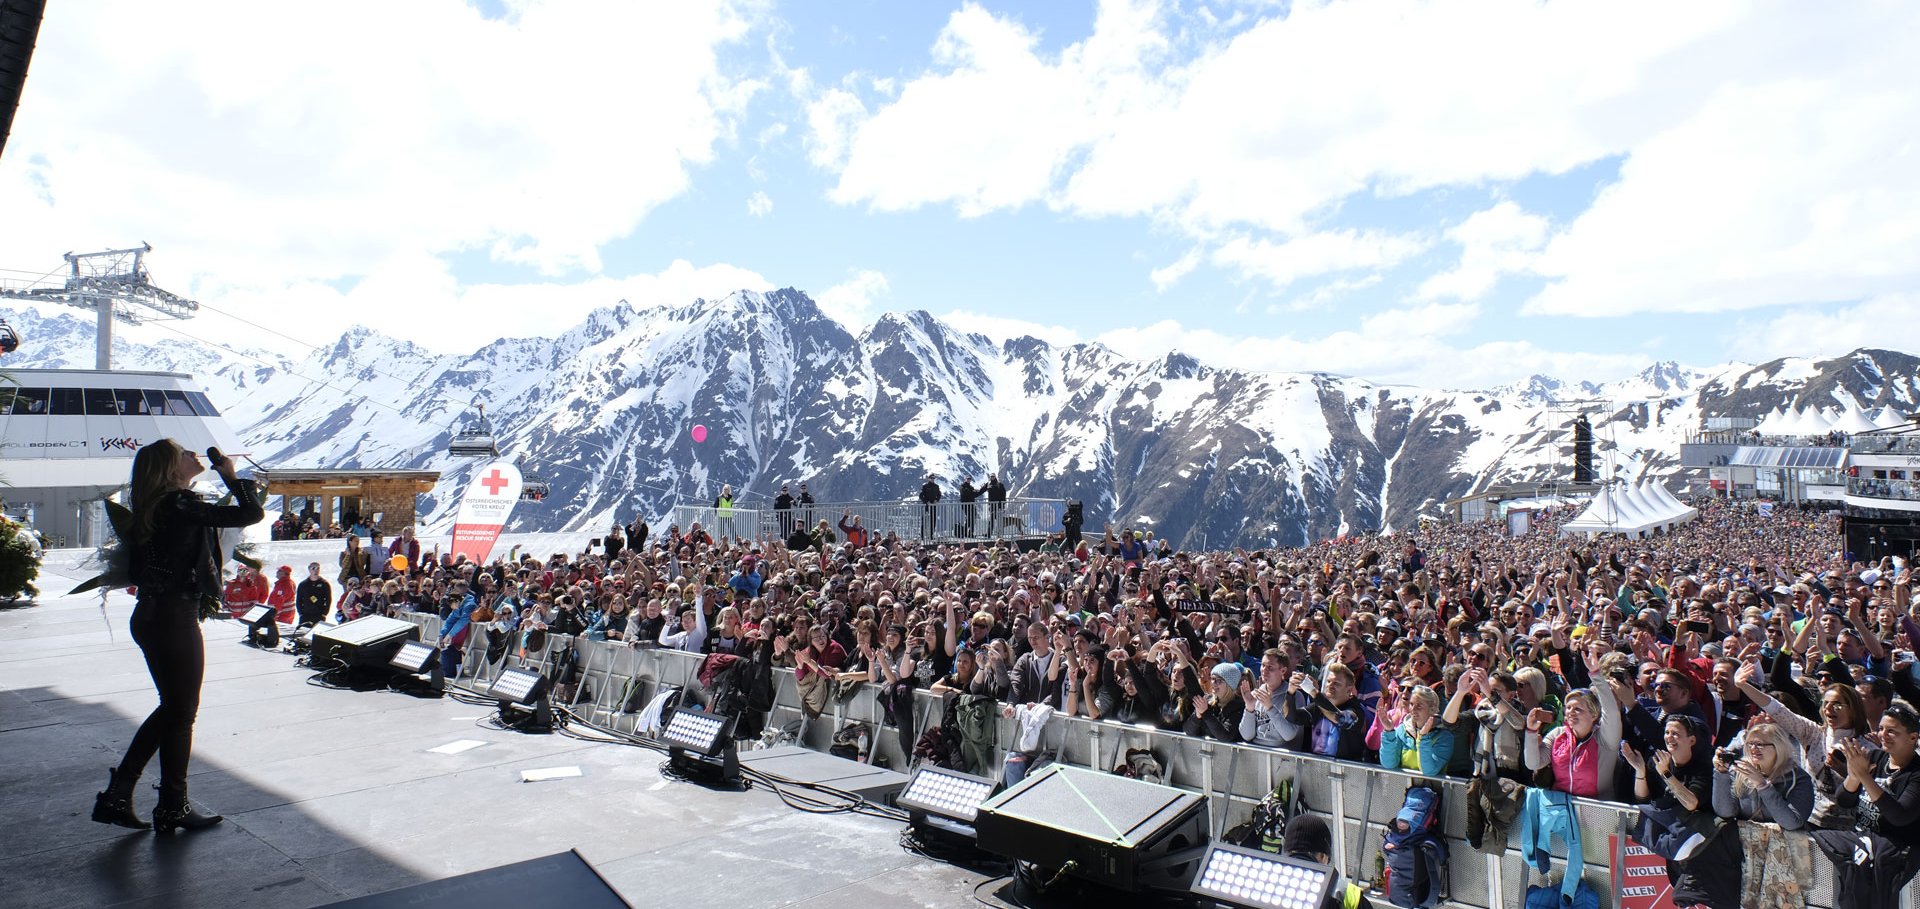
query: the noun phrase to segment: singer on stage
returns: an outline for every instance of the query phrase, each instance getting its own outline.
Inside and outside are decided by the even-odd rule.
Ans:
[[[142,830],[150,826],[132,809],[135,783],[157,750],[160,759],[161,785],[152,826],[162,834],[176,828],[201,829],[220,822],[221,816],[198,811],[187,798],[187,779],[192,739],[204,669],[204,644],[199,626],[203,598],[220,596],[222,555],[215,528],[249,526],[265,518],[254,484],[235,478],[234,463],[212,448],[208,458],[233,495],[234,505],[217,506],[207,502],[189,488],[192,480],[206,469],[197,454],[166,438],[140,448],[134,460],[131,481],[131,528],[122,543],[130,553],[138,600],[130,621],[132,637],[142,650],[158,692],[159,704],[137,731],[120,766],[110,771],[109,788],[97,795],[93,820]]]

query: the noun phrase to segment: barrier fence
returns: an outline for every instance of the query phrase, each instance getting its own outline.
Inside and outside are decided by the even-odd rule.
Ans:
[[[1483,853],[1466,842],[1466,780],[1434,778],[1386,768],[1261,747],[1221,742],[1151,728],[1056,715],[1047,725],[1040,748],[1064,763],[1105,772],[1120,764],[1129,748],[1148,748],[1162,764],[1168,784],[1207,796],[1214,838],[1249,818],[1255,805],[1283,780],[1292,779],[1306,810],[1325,818],[1336,833],[1332,863],[1352,880],[1378,884],[1382,836],[1412,784],[1442,790],[1442,829],[1449,852],[1449,904],[1477,909],[1505,909],[1522,905],[1528,884],[1558,883],[1566,866],[1566,848],[1556,839],[1550,881],[1543,881],[1522,858],[1517,819],[1500,855]],[[572,646],[577,655],[581,681],[570,709],[598,724],[632,733],[639,714],[621,709],[628,703],[646,704],[664,685],[698,691],[699,654],[553,636],[544,652],[521,655],[513,647],[502,662],[487,663],[484,631],[478,631],[466,649],[459,685],[483,694],[502,670],[511,666],[545,671],[557,653]],[[825,752],[835,731],[850,721],[871,724],[875,750],[895,770],[908,771],[911,761],[890,729],[883,729],[878,685],[860,685],[847,698],[832,700],[819,720],[804,719],[793,670],[775,669],[775,704],[766,726],[772,731],[800,719],[799,745]],[[1617,899],[1611,869],[1622,866],[1627,834],[1638,815],[1631,805],[1573,798],[1581,832],[1584,879],[1607,909],[1633,909],[1669,904]],[[1837,909],[1830,864],[1804,833],[1788,833],[1795,849],[1811,849],[1812,879],[1803,883],[1807,909]],[[942,698],[921,690],[916,697],[913,740],[942,719]],[[981,775],[998,778],[1010,743],[1018,736],[1015,720],[1003,718],[997,727],[993,766]],[[421,626],[423,640],[437,640],[440,618],[415,614],[403,616]],[[1920,906],[1920,881],[1902,892],[1902,909]]]
[[[1066,499],[1011,498],[997,506],[984,500],[965,504],[950,499],[929,505],[913,502],[814,503],[785,510],[734,507],[725,511],[706,506],[676,506],[671,520],[685,532],[696,521],[717,536],[784,539],[797,527],[811,528],[824,519],[837,538],[845,539],[838,525],[843,516],[860,518],[860,524],[878,539],[892,533],[905,540],[923,539],[938,542],[1009,539],[1061,532]]]

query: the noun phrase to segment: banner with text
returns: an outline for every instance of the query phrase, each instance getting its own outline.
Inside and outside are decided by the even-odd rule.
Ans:
[[[1666,860],[1637,843],[1631,838],[1616,834],[1609,837],[1610,852],[1617,858],[1612,867],[1613,888],[1616,895],[1615,906],[1619,909],[1674,909],[1672,885],[1666,871]]]
[[[484,563],[505,526],[521,493],[523,482],[521,474],[514,464],[505,460],[499,460],[480,468],[464,494],[452,532],[450,552],[456,559],[464,554],[469,561]]]

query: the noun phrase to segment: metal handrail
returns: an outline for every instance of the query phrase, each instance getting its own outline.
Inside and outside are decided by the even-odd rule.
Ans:
[[[858,517],[861,525],[877,540],[892,534],[904,540],[948,542],[1003,540],[1061,532],[1067,500],[1011,496],[1004,504],[982,500],[963,504],[951,498],[929,505],[914,501],[821,502],[780,510],[757,500],[752,508],[735,507],[726,514],[711,506],[675,506],[671,522],[687,532],[696,521],[712,534],[723,535],[753,539],[785,539],[797,528],[814,528],[823,520],[836,539],[845,540],[838,522]]]
[[[1167,769],[1169,785],[1206,795],[1216,815],[1215,832],[1247,817],[1282,775],[1331,781],[1327,803],[1308,806],[1335,824],[1333,863],[1354,879],[1369,879],[1372,869],[1368,862],[1407,785],[1439,786],[1447,805],[1464,805],[1466,779],[1426,777],[1396,769],[1250,745],[1219,742],[1169,731],[1055,714],[1042,741],[1064,761],[1103,771],[1112,769],[1131,747],[1148,747]],[[546,653],[510,656],[506,663],[541,670],[560,647],[573,646],[579,654],[584,689],[594,692],[593,701],[573,705],[575,711],[630,732],[633,717],[611,701],[631,683],[691,687],[702,658],[695,653],[631,647],[619,642],[555,638]],[[892,733],[880,734],[876,685],[861,685],[850,702],[834,701],[819,721],[803,726],[802,745],[824,752],[834,731],[847,721],[874,722],[877,746],[897,768],[906,768],[912,756],[900,754]],[[1487,855],[1484,893],[1454,886],[1448,904],[1493,909],[1519,903],[1513,893],[1524,893],[1525,879],[1510,887],[1501,868],[1518,857],[1519,830],[1516,823],[1500,856]],[[1633,805],[1574,797],[1583,839],[1583,854],[1600,859],[1609,837],[1629,829],[1639,810]],[[482,692],[504,664],[486,665],[484,631],[467,646],[465,666],[456,684]],[[774,670],[776,700],[768,727],[802,715],[793,670]],[[1464,811],[1447,810],[1442,832],[1452,851],[1456,868],[1473,852],[1464,843]],[[942,700],[928,691],[916,692],[915,738],[942,719]],[[1814,849],[1815,877],[1805,889],[1807,909],[1835,909],[1814,899],[1818,883],[1832,878],[1818,849]],[[987,775],[997,777],[1016,729],[1004,719],[996,737],[995,766]],[[1353,778],[1366,789],[1368,804],[1355,813],[1347,803],[1345,782]],[[422,627],[423,640],[437,639],[440,620],[432,615],[408,615]],[[1614,857],[1585,862],[1589,883],[1606,875]],[[1361,855],[1351,855],[1348,825],[1359,825]],[[1603,907],[1615,906],[1611,886],[1595,886]],[[1903,892],[1904,905],[1912,906],[1920,892],[1918,880]],[[1790,838],[1807,839],[1804,832],[1788,832]]]

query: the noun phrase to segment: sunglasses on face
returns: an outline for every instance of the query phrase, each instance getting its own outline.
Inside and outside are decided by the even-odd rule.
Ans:
[[[1679,686],[1670,682],[1658,682],[1652,686],[1653,690],[1661,691],[1677,689]]]

